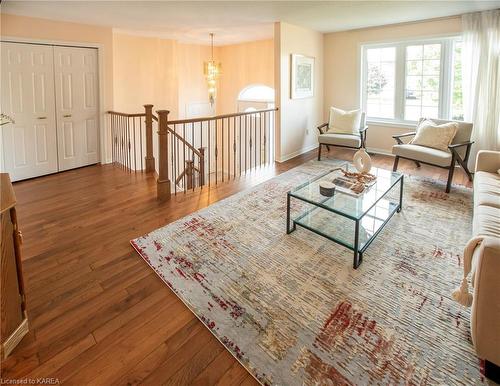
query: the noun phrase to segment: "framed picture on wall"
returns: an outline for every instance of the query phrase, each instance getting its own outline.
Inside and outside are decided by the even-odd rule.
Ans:
[[[298,54],[291,54],[291,99],[296,99],[312,97],[314,94],[314,66],[315,58]]]

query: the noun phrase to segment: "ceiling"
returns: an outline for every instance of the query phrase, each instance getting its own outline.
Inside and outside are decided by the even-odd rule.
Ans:
[[[216,36],[216,45],[222,45],[273,37],[273,22],[282,21],[302,26],[323,32],[330,32],[442,17],[482,10],[500,8],[500,0],[492,1],[354,1],[94,1],[35,1],[8,0],[2,1],[1,12],[42,18],[108,26],[127,33],[176,39],[183,42],[208,44],[208,32],[214,32]]]

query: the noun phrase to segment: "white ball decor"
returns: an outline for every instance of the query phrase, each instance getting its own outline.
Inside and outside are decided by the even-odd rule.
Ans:
[[[364,148],[360,148],[354,155],[353,159],[353,163],[355,167],[358,171],[360,173],[369,173],[369,170],[370,172],[372,166],[370,157]]]

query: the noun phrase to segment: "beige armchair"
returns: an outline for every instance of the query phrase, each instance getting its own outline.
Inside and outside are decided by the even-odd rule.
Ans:
[[[329,152],[331,146],[342,147],[346,148],[359,149],[365,146],[368,126],[366,126],[366,114],[363,112],[360,120],[359,135],[355,134],[344,134],[328,133],[328,123],[325,123],[317,127],[319,133],[318,139],[319,143],[318,152],[318,161],[321,160],[321,155],[322,145],[327,146],[326,147]]]
[[[472,145],[471,136],[473,124],[468,122],[454,121],[458,123],[458,129],[452,142],[448,147],[448,151],[440,150],[418,145],[414,145],[410,143],[405,143],[400,139],[402,138],[415,136],[416,132],[411,132],[393,136],[397,143],[392,149],[392,153],[396,156],[394,162],[393,171],[397,170],[399,159],[402,158],[414,161],[419,168],[421,163],[443,168],[449,170],[446,191],[449,194],[456,163],[460,165],[466,173],[470,181],[472,181],[472,175],[468,169],[467,164],[470,153],[470,149]],[[431,120],[437,124],[444,124],[452,121],[433,119]],[[421,117],[419,124],[425,119]]]

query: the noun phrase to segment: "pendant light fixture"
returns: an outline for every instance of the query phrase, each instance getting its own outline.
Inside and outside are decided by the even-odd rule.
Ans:
[[[221,71],[221,64],[215,62],[214,57],[214,34],[210,32],[211,44],[211,60],[204,63],[204,74],[207,81],[209,101],[213,107],[215,101],[217,90],[217,80],[220,75]]]

